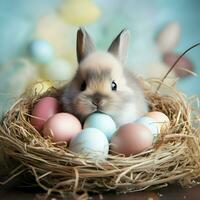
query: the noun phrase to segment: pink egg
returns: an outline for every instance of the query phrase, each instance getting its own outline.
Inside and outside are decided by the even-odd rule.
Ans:
[[[52,117],[46,122],[44,126],[43,133],[44,137],[51,137],[54,142],[62,141],[66,141],[67,142],[71,140],[73,138],[81,131],[82,127],[80,121],[74,116],[68,113],[58,113]]]
[[[39,101],[34,107],[32,112],[32,116],[30,122],[38,131],[41,131],[43,129],[44,125],[44,124],[48,119],[54,115],[59,112],[59,103],[57,99],[53,97],[45,97],[39,100]]]
[[[153,136],[149,129],[144,126],[139,124],[129,123],[130,124],[126,124],[120,127],[112,139],[112,143],[111,147],[113,151],[128,156],[137,154],[148,148],[152,145],[153,141]]]

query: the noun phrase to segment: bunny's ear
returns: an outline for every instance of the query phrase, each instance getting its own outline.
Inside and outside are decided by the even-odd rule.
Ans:
[[[77,32],[77,37],[76,50],[78,63],[79,63],[89,54],[95,50],[95,47],[90,36],[89,35],[85,30],[86,29],[80,28],[79,29]]]
[[[108,50],[108,52],[112,53],[115,57],[116,57],[123,63],[125,60],[127,56],[128,49],[130,37],[130,33],[129,30],[125,29],[123,29],[119,34],[113,41]]]
[[[180,39],[181,32],[181,28],[179,23],[175,21],[168,24],[160,31],[156,37],[157,47],[158,45],[159,49],[163,54],[171,52],[177,45]]]

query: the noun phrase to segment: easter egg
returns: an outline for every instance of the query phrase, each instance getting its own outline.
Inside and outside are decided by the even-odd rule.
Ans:
[[[75,52],[74,48],[75,40],[74,34],[77,27],[71,25],[66,23],[63,19],[61,15],[60,15],[56,12],[51,12],[48,14],[46,14],[40,17],[40,19],[37,23],[34,33],[35,37],[38,38],[47,40],[54,48],[55,53],[56,51],[56,56],[61,57],[67,58],[68,61],[75,66],[76,66]],[[76,70],[76,67],[74,67],[74,70]]]
[[[153,112],[148,112],[145,116],[152,118],[155,120],[156,120],[158,128],[159,128],[159,132],[161,128],[161,127],[165,126],[169,126],[170,122],[169,118],[163,113],[161,112],[155,111]]]
[[[40,99],[38,103],[37,102],[33,109],[31,118],[30,123],[39,131],[41,131],[43,128],[44,124],[48,119],[54,115],[59,112],[59,104],[57,99],[53,97],[45,97],[41,99]]]
[[[102,131],[106,136],[109,141],[110,141],[113,135],[116,130],[116,125],[112,118],[108,115],[101,113],[94,113],[90,115],[89,116],[85,121],[84,124],[84,128],[88,128],[90,127],[98,129]]]
[[[134,122],[134,123],[143,125],[150,129],[151,133],[153,134],[154,138],[158,135],[159,131],[159,125],[155,119],[145,116],[143,117],[142,117],[138,119],[135,121]]]
[[[71,150],[71,151],[84,156],[93,160],[99,160],[106,159],[108,155],[109,148],[109,144],[107,139],[104,133],[103,133],[99,130],[95,128],[85,128],[87,129],[83,129],[76,137],[72,139],[69,145],[69,150]]]
[[[81,25],[93,22],[94,21],[100,16],[100,10],[96,4],[93,1],[89,0],[80,1],[78,0],[69,0],[65,2],[60,9],[60,11],[61,15],[66,22],[75,25]]]
[[[42,81],[40,82],[39,82],[35,84],[34,85],[32,89],[33,94],[35,94],[39,95],[45,93],[48,89],[52,87],[54,85],[49,81]]]
[[[112,143],[111,148],[113,152],[123,154],[126,156],[134,155],[139,153],[147,149],[152,145],[153,141],[153,136],[148,128],[140,124],[129,123],[122,126],[117,130],[112,139]]]
[[[58,59],[51,62],[51,63],[45,66],[43,66],[43,72],[45,77],[51,80],[70,80],[73,76],[73,72],[72,67],[66,60],[62,59]]]
[[[80,121],[74,116],[72,114],[66,113],[60,113],[56,114],[50,118],[48,120],[45,124],[44,126],[43,133],[44,137],[50,137],[52,141],[57,142],[61,141],[65,141],[67,142],[69,141],[78,134],[81,130],[82,129]]]
[[[32,59],[34,61],[39,64],[45,64],[49,63],[53,60],[54,56],[54,50],[50,43],[44,40],[41,40],[37,39],[39,40],[34,40],[29,43],[28,48],[27,50],[29,55]]]

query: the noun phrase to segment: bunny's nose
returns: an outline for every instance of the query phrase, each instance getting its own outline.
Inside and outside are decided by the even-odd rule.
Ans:
[[[92,103],[96,106],[99,106],[101,103],[102,99],[102,95],[101,95],[98,93],[94,94],[94,95],[92,99]]]

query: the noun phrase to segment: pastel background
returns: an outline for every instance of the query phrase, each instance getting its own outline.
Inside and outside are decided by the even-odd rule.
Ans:
[[[97,48],[104,50],[107,49],[113,38],[125,27],[131,31],[131,40],[127,64],[129,68],[138,74],[146,78],[155,77],[162,77],[180,54],[192,45],[200,41],[200,1],[196,0],[179,0],[175,1],[171,0],[166,1],[162,0],[125,0],[60,0],[0,0],[0,90],[0,112],[1,114],[8,109],[9,105],[14,102],[25,89],[31,84],[36,81],[49,80],[36,85],[35,91],[42,92],[50,86],[53,85],[55,80],[70,80],[77,68],[75,50],[76,31],[79,26],[84,26],[96,43]],[[200,91],[200,80],[198,76],[193,76],[189,71],[200,74],[200,46],[189,52],[183,59],[179,65],[170,75],[172,79],[178,79],[177,87],[189,96],[194,95],[198,95]]]

